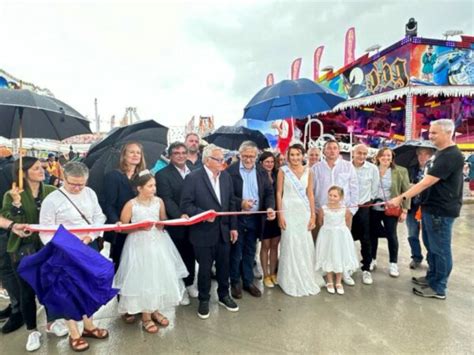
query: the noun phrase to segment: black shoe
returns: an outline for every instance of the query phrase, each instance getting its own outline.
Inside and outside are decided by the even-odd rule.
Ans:
[[[198,314],[197,312],[198,317],[202,319],[206,319],[209,318],[210,314],[209,309],[209,301],[200,301],[199,303]]]
[[[242,288],[240,283],[236,283],[238,284],[232,284],[231,287],[231,293],[233,298],[237,299],[241,299],[242,297]]]
[[[221,299],[219,299],[219,304],[226,308],[228,310],[232,312],[236,312],[240,309],[239,308],[238,306],[230,296],[226,296]]]
[[[261,297],[262,295],[261,291],[254,285],[252,284],[248,285],[250,286],[245,286],[242,288],[253,296],[256,297]]]
[[[0,320],[3,320],[9,318],[11,314],[12,309],[10,304],[8,307],[0,311]]]
[[[12,314],[2,328],[2,332],[3,334],[7,334],[12,332],[22,327],[24,324],[23,318],[20,312],[17,313],[13,314]]]

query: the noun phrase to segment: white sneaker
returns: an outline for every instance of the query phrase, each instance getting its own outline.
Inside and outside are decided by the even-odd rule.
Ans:
[[[374,259],[373,258],[370,264],[369,270],[372,271],[374,271],[377,267],[377,261]]]
[[[11,299],[10,298],[6,289],[0,288],[0,298],[7,300]]]
[[[367,285],[369,285],[373,284],[373,280],[370,272],[368,271],[363,271],[362,274],[362,282]]]
[[[395,263],[390,263],[389,270],[389,275],[392,277],[399,277],[400,273],[399,275],[398,265]]]
[[[46,326],[46,332],[48,333],[52,333],[59,337],[62,337],[68,335],[69,331],[66,325],[62,319],[58,319],[53,322],[50,327]]]
[[[181,305],[185,306],[190,305],[190,300],[189,295],[187,290],[185,290],[183,294],[182,300],[180,301],[180,305]]]
[[[343,274],[343,281],[346,285],[350,286],[354,286],[355,285],[355,281],[354,280],[351,276],[351,275],[345,272]]]
[[[37,331],[34,331],[29,334],[26,346],[26,350],[30,352],[34,351],[39,349],[41,345],[41,337],[42,337],[41,333]]]
[[[188,293],[189,297],[194,298],[198,298],[199,294],[199,292],[196,286],[193,283],[193,285],[186,287],[186,289]]]

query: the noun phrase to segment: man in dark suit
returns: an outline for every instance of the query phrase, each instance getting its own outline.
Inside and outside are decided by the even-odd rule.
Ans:
[[[173,219],[181,218],[186,216],[180,208],[181,195],[185,177],[190,173],[190,169],[186,166],[187,153],[187,149],[185,144],[181,142],[173,142],[168,149],[168,154],[170,161],[169,165],[158,172],[155,176],[157,187],[157,194],[164,202],[168,218]],[[194,251],[189,239],[189,228],[184,226],[166,227],[188,270],[189,275],[183,280],[186,288],[181,304],[186,305],[190,304],[189,297],[198,298],[198,291],[193,285],[195,273],[195,262]]]
[[[238,237],[237,226],[237,218],[233,216],[225,216],[215,218],[190,226],[190,241],[194,248],[195,256],[199,264],[198,278],[199,302],[198,316],[202,319],[207,319],[209,315],[209,306],[211,283],[211,270],[214,260],[216,265],[216,273],[218,284],[218,290],[219,304],[231,311],[235,312],[240,309],[229,294],[229,256],[231,243],[235,243]],[[224,156],[222,150],[211,143],[203,151],[203,167],[192,172],[185,178],[180,207],[182,212],[190,217],[208,210],[214,210],[220,212],[236,211],[232,179],[224,169]]]
[[[243,289],[250,293],[253,297],[261,297],[261,291],[253,283],[254,278],[253,269],[255,257],[257,240],[262,234],[266,216],[270,220],[275,219],[275,201],[273,187],[266,171],[256,164],[258,148],[255,142],[247,141],[242,143],[239,149],[240,161],[235,163],[229,167],[228,171],[232,178],[237,208],[243,211],[254,211],[267,210],[267,215],[257,214],[252,214],[239,216],[238,223],[239,240],[232,245],[230,257],[230,276],[232,297],[240,299],[242,296],[241,278],[243,282]]]

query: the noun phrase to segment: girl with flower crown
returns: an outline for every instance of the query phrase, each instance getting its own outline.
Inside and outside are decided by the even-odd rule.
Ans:
[[[147,230],[139,229],[128,234],[122,254],[120,265],[114,280],[114,286],[120,289],[120,301],[118,307],[120,313],[133,315],[141,313],[143,329],[149,333],[157,333],[159,330],[158,326],[169,326],[169,321],[160,311],[178,305],[183,296],[185,288],[182,279],[187,276],[188,272],[175,246],[167,233],[162,226],[154,226]],[[158,221],[167,219],[164,203],[160,198],[156,197],[156,183],[154,178],[148,170],[143,170],[134,181],[138,192],[137,197],[126,203],[121,214],[121,223],[148,221]]]

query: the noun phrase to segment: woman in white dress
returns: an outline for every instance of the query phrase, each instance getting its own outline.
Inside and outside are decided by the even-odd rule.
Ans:
[[[120,300],[118,309],[121,314],[142,314],[143,329],[149,333],[157,333],[159,329],[156,325],[169,326],[169,320],[158,311],[178,305],[183,296],[185,288],[182,279],[187,276],[188,272],[175,246],[166,231],[160,226],[155,226],[148,230],[137,230],[129,234],[126,240],[122,254],[120,265],[114,280],[114,286],[120,289]],[[140,172],[136,182],[138,193],[137,197],[127,202],[122,211],[121,218],[122,223],[146,221],[158,221],[167,219],[164,204],[161,199],[155,196],[156,190],[155,180],[148,170]]]
[[[279,225],[282,231],[280,247],[280,256],[278,274],[278,283],[286,294],[297,297],[317,294],[320,290],[319,284],[323,284],[322,278],[314,271],[314,245],[311,232],[315,227],[315,210],[312,183],[313,179],[311,170],[303,165],[304,149],[301,144],[294,144],[288,148],[288,165],[280,168],[277,179],[277,209],[283,211],[278,214]]]

